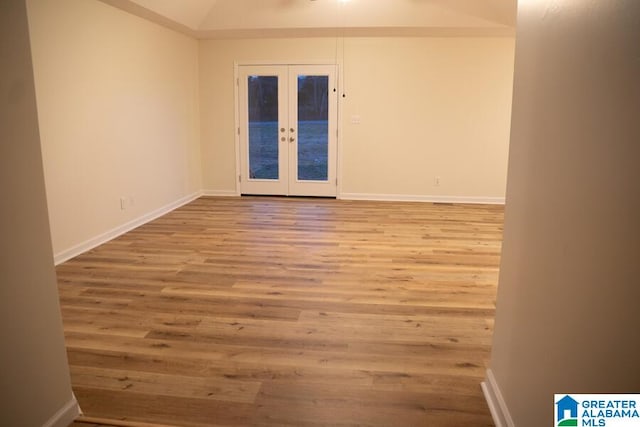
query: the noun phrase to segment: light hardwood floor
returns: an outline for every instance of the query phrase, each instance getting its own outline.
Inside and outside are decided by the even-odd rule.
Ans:
[[[480,386],[490,351],[503,220],[503,206],[430,204],[246,197],[242,198],[202,198],[57,267],[57,272],[73,389],[86,416],[184,426],[247,425],[282,426],[493,426]]]

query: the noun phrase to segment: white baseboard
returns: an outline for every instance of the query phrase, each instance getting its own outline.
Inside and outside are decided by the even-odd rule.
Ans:
[[[481,384],[482,389],[496,427],[514,427],[515,425],[512,419],[491,369],[487,369],[486,378]]]
[[[448,196],[412,195],[390,194],[360,193],[342,193],[336,198],[346,200],[383,201],[427,202],[438,203],[454,203],[485,204],[505,204],[505,197],[470,197]],[[202,190],[202,196],[225,197],[234,197],[239,195],[235,190]]]
[[[425,202],[438,203],[451,203],[488,204],[505,204],[505,197],[477,197],[445,196],[423,195],[382,194],[368,193],[341,193],[338,197],[339,199],[350,200],[385,201]]]
[[[179,199],[162,207],[88,240],[58,253],[54,254],[54,264],[58,265],[111,240],[121,235],[174,210],[202,196],[225,197],[236,197],[240,195],[234,190],[202,190]],[[444,203],[502,204],[506,203],[504,198],[488,197],[429,196],[386,194],[360,193],[343,193],[338,196],[339,199],[350,200],[389,201],[437,202]]]
[[[54,255],[54,264],[58,265],[70,259],[96,247],[109,241],[125,233],[157,218],[200,197],[204,193],[200,191],[181,198],[175,201],[115,228],[70,248],[62,251]]]
[[[234,190],[203,190],[202,193],[203,196],[220,197],[237,197],[240,195]]]
[[[71,399],[50,418],[42,427],[68,427],[81,413],[81,411],[77,401],[73,393]]]

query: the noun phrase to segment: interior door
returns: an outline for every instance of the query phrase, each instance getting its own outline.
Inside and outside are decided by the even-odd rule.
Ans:
[[[241,163],[240,189],[242,194],[258,194],[335,197],[337,192],[337,94],[333,90],[335,86],[335,67],[330,65],[307,65],[303,66],[239,66],[240,151]]]

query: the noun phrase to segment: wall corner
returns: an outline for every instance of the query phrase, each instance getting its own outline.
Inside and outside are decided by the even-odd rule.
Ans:
[[[485,381],[481,383],[482,390],[488,405],[496,427],[513,427],[515,426],[496,380],[491,369],[487,369]]]

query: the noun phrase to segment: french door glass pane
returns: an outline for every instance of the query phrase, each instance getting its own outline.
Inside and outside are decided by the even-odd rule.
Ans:
[[[249,155],[249,179],[260,179],[279,180],[279,168],[278,161],[279,155],[278,132],[278,76],[248,76],[248,110],[249,121],[248,125]]]
[[[298,164],[298,180],[317,181],[328,181],[328,176],[328,99],[329,93],[328,88],[329,76],[315,76],[299,75],[298,80]]]

